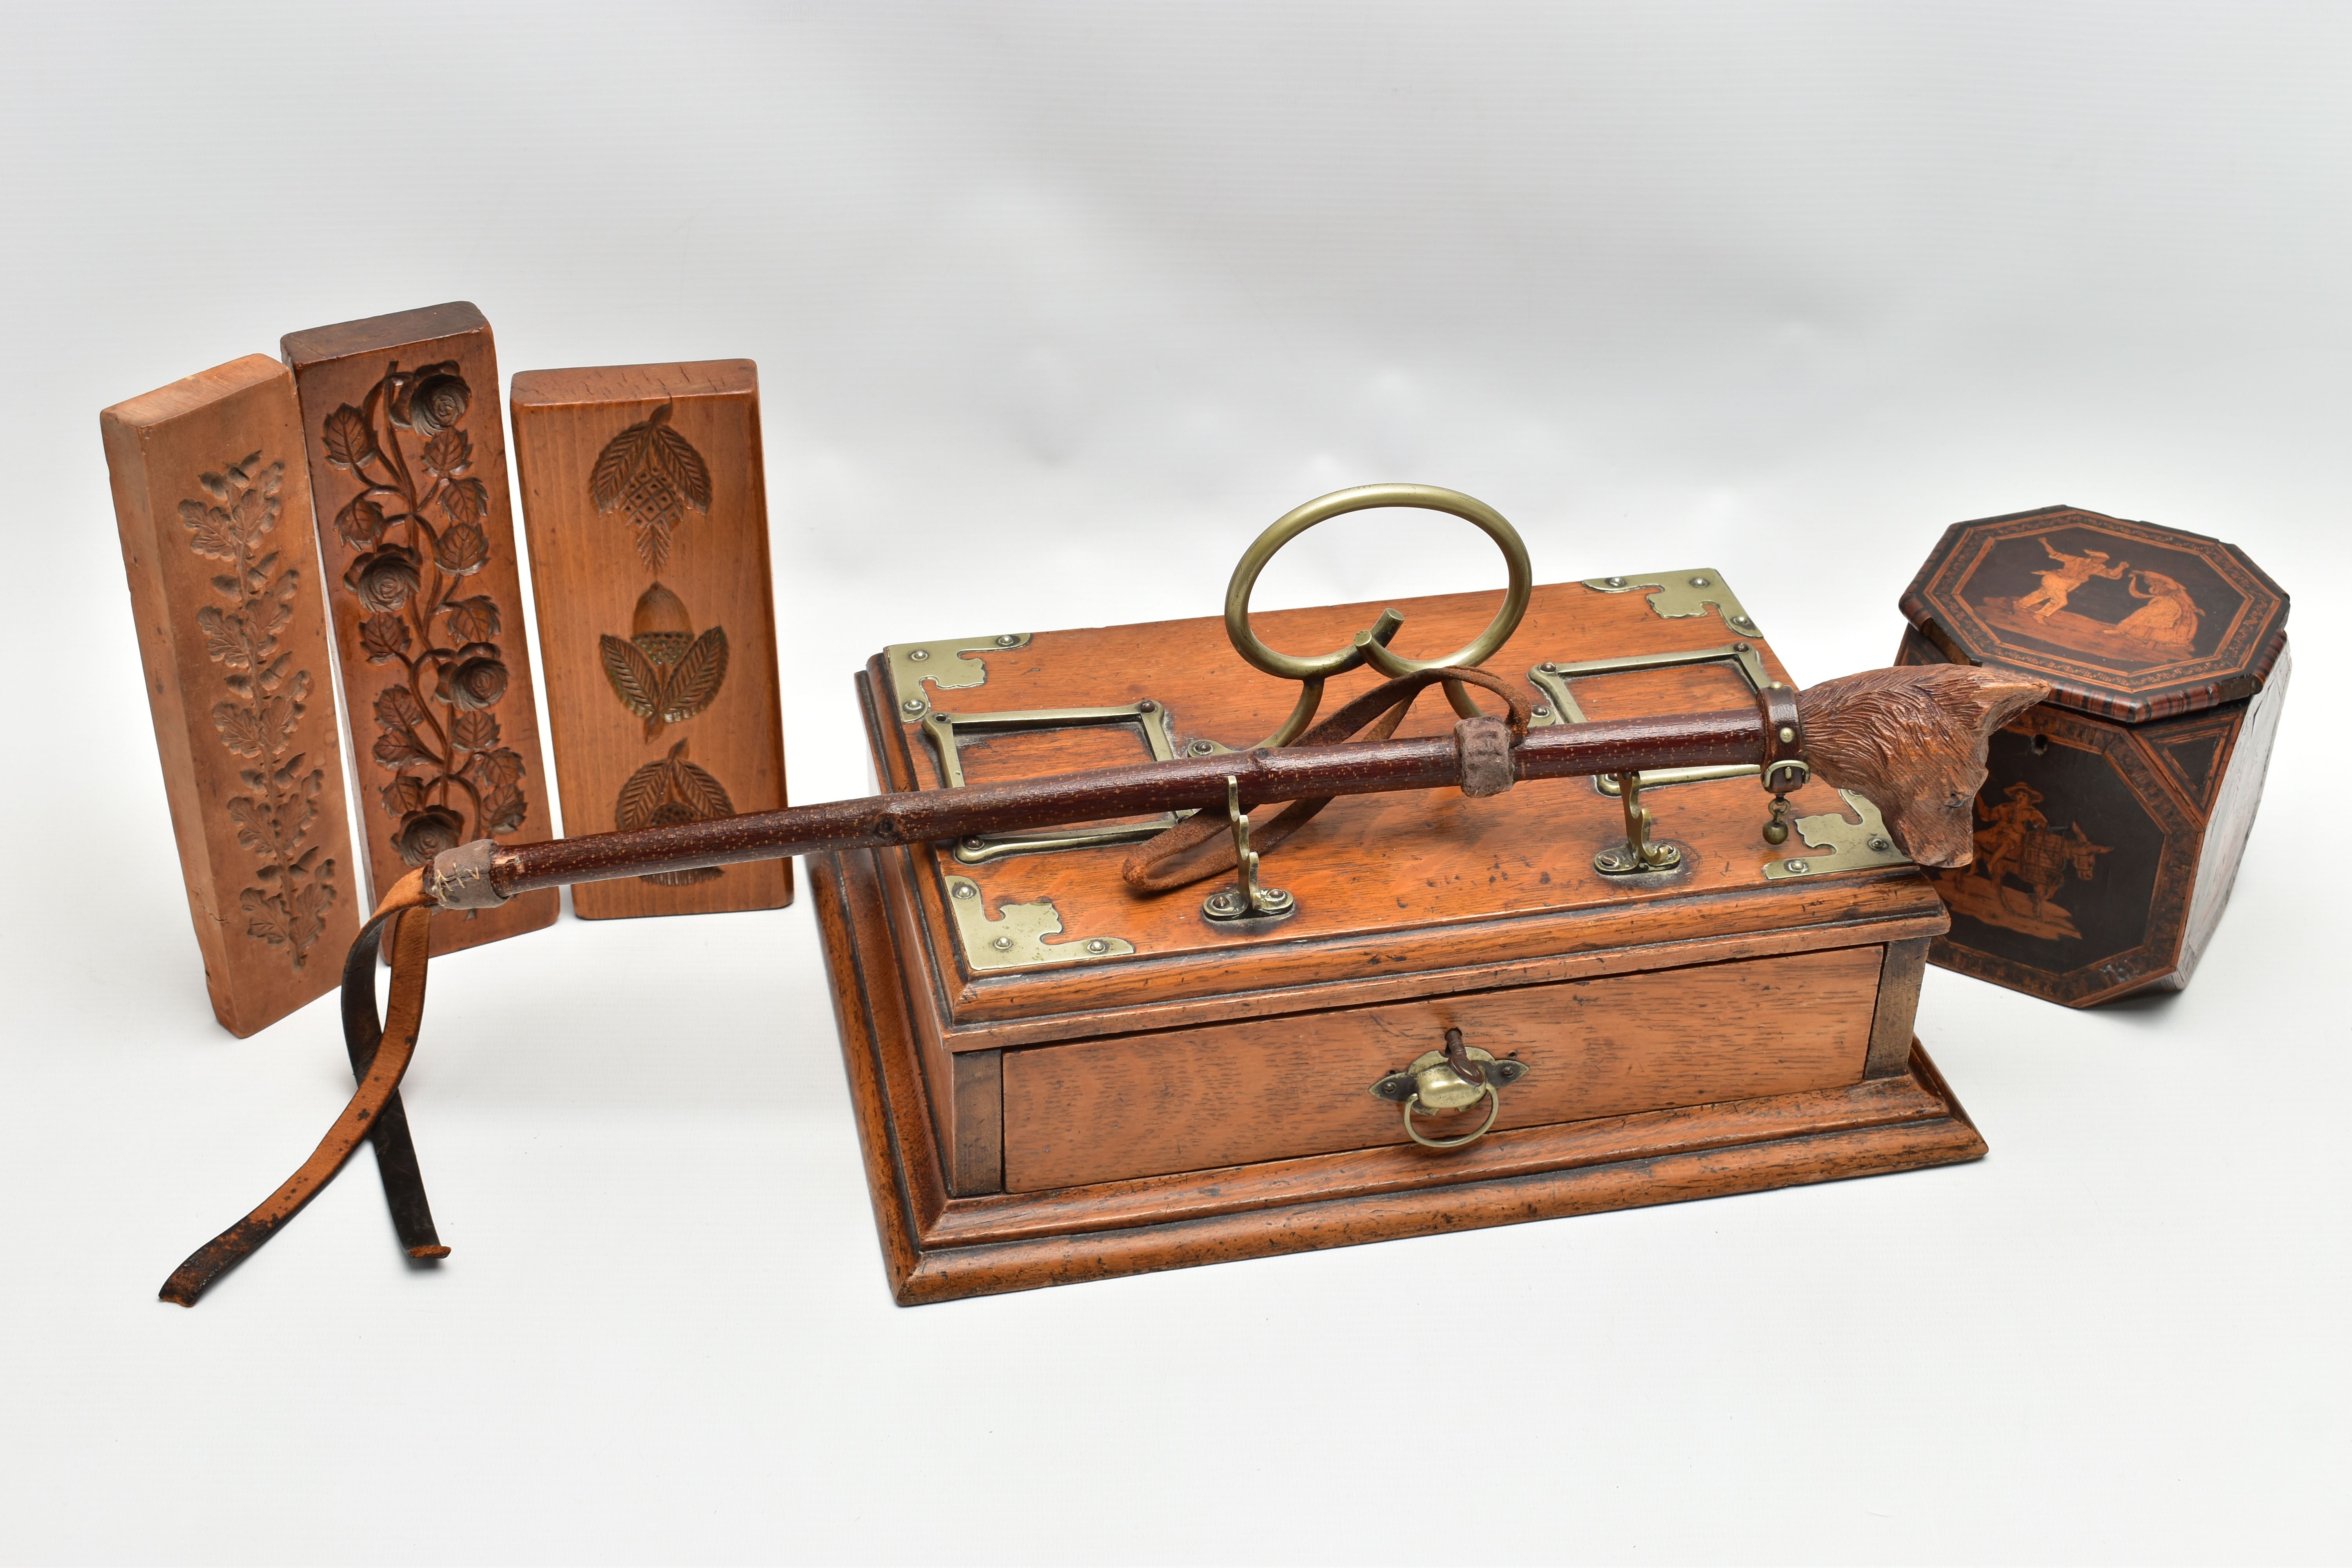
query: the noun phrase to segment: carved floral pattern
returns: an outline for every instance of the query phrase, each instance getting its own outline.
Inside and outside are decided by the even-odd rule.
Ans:
[[[724,629],[714,625],[697,636],[686,605],[657,579],[639,596],[628,639],[602,635],[598,652],[609,683],[623,707],[644,721],[644,739],[652,742],[667,726],[700,715],[714,702],[728,672],[729,647]],[[666,402],[645,420],[629,426],[605,445],[590,476],[591,495],[600,513],[620,511],[635,530],[636,549],[649,570],[659,574],[669,559],[672,531],[689,510],[707,515],[712,500],[709,466],[699,452],[670,424],[674,405]],[[638,767],[626,780],[616,801],[616,825],[624,830],[675,825],[734,815],[727,791],[710,773],[687,759],[688,742],[680,739],[664,757]],[[642,875],[638,879],[662,886],[685,886],[721,878],[723,867]]]
[[[726,792],[712,774],[687,759],[688,741],[679,740],[664,758],[646,764],[633,773],[621,790],[616,807],[617,825],[623,829],[666,826],[731,816],[735,811]],[[637,879],[663,886],[686,886],[723,877],[724,868],[708,867],[677,871],[646,874]]]
[[[320,857],[319,845],[299,847],[316,816],[325,773],[293,748],[313,680],[309,671],[291,668],[291,654],[278,648],[299,588],[299,568],[278,570],[278,552],[263,546],[281,510],[282,461],[262,468],[257,452],[197,479],[211,500],[185,500],[177,510],[195,553],[229,568],[209,581],[224,605],[208,605],[197,613],[208,657],[222,668],[229,698],[214,705],[209,714],[229,752],[253,763],[237,775],[247,793],[229,799],[225,809],[237,828],[239,846],[260,858],[256,882],[239,894],[249,936],[289,950],[293,968],[300,970],[336,897],[333,858]]]
[[[338,535],[357,552],[343,574],[343,585],[363,607],[360,641],[369,663],[395,667],[402,677],[376,692],[373,711],[381,731],[370,754],[392,776],[379,795],[394,822],[389,839],[407,865],[415,866],[469,838],[511,833],[528,817],[521,754],[502,744],[495,709],[508,693],[511,675],[499,649],[502,613],[492,596],[461,591],[488,562],[487,485],[474,473],[473,444],[461,427],[472,395],[455,361],[404,371],[394,361],[359,405],[342,405],[328,416],[320,437],[329,462],[352,473],[363,487],[334,517]]]
[[[619,510],[635,531],[635,544],[649,571],[659,574],[668,562],[671,531],[689,509],[707,515],[712,499],[709,466],[696,448],[669,424],[674,405],[666,402],[645,421],[630,426],[605,445],[591,475],[591,494],[600,514]]]

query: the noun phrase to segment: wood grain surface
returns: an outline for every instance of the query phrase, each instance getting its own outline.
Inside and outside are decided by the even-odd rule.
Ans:
[[[296,380],[347,713],[355,742],[368,900],[442,849],[486,836],[511,845],[552,837],[553,814],[542,766],[510,510],[495,348],[489,325],[472,304],[452,303],[288,334],[280,350]],[[549,889],[434,924],[434,952],[452,951],[548,925],[556,918],[561,896]]]
[[[1183,1267],[1953,1163],[1980,1158],[1986,1145],[1916,1044],[1905,1074],[1825,1089],[1500,1132],[1452,1154],[1385,1147],[1031,1194],[950,1197],[930,1134],[930,1110],[898,986],[883,982],[898,967],[868,851],[812,858],[809,873],[887,1282],[896,1301],[908,1305]]]
[[[1467,1044],[1528,1063],[1527,1074],[1502,1091],[1497,1128],[1508,1129],[1848,1085],[1862,1079],[1878,988],[1883,950],[1871,946],[1490,992],[1008,1052],[1003,1064],[1004,1189],[1024,1192],[1408,1142],[1398,1105],[1368,1090],[1460,1028]],[[1423,1117],[1423,1135],[1444,1138],[1477,1127],[1484,1105],[1452,1117]]]
[[[556,769],[568,835],[655,826],[782,808],[786,797],[756,371],[748,359],[713,362],[520,372],[514,378],[510,401]],[[572,885],[574,909],[584,919],[777,908],[792,899],[792,861],[782,858]]]
[[[350,842],[342,753],[334,708],[324,591],[311,525],[310,494],[292,377],[275,360],[251,354],[103,410],[100,420],[144,677],[185,888],[215,1016],[234,1034],[246,1037],[333,988],[367,904]]]

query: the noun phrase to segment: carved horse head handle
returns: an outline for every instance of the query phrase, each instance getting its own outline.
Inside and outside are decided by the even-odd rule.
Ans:
[[[1968,865],[1974,850],[1969,808],[1985,779],[1989,737],[2012,717],[2049,696],[2047,684],[2009,672],[1965,666],[1933,666],[1871,670],[1820,683],[1797,694],[1808,763],[1816,776],[1835,786],[1853,790],[1878,805],[1891,833],[1907,856],[1922,865],[1949,867]]]

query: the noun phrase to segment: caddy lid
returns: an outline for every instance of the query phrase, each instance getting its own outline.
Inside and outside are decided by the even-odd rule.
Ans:
[[[1908,621],[1951,661],[2025,671],[2052,684],[2051,702],[2133,725],[2248,698],[2261,689],[2284,646],[2289,596],[2237,546],[2206,536],[2061,505],[1954,524],[1948,529],[1899,603]]]

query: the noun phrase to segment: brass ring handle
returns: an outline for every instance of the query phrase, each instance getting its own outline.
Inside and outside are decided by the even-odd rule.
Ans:
[[[1485,1096],[1490,1106],[1484,1122],[1474,1131],[1452,1138],[1433,1139],[1423,1135],[1414,1125],[1413,1112],[1420,1100],[1417,1093],[1409,1097],[1403,1103],[1403,1119],[1406,1131],[1414,1142],[1425,1147],[1441,1151],[1459,1148],[1475,1141],[1493,1128],[1499,1115],[1500,1104],[1499,1090],[1491,1081],[1484,1085]]]
[[[1230,642],[1246,662],[1265,673],[1304,684],[1292,715],[1260,746],[1273,749],[1287,743],[1306,730],[1319,703],[1326,679],[1367,663],[1391,679],[1437,667],[1475,667],[1497,651],[1517,627],[1531,600],[1532,569],[1525,543],[1512,525],[1493,508],[1462,492],[1428,485],[1387,482],[1335,491],[1298,507],[1272,524],[1244,552],[1229,583],[1223,617]],[[1372,626],[1355,635],[1349,645],[1326,655],[1308,658],[1280,653],[1266,647],[1251,627],[1248,605],[1257,579],[1267,563],[1292,539],[1318,523],[1351,511],[1387,506],[1441,511],[1471,521],[1495,541],[1506,559],[1508,579],[1504,603],[1486,628],[1462,649],[1443,658],[1414,660],[1392,653],[1388,645],[1402,623],[1393,611],[1384,611]],[[1446,694],[1459,715],[1475,718],[1479,712],[1457,681],[1448,681]]]

